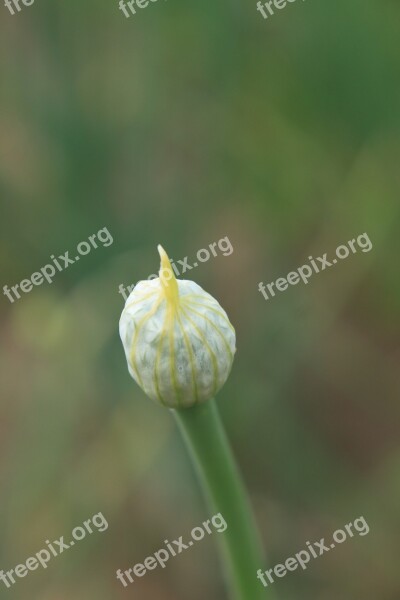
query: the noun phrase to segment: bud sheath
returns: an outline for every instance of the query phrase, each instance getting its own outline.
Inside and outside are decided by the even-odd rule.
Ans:
[[[193,281],[176,279],[166,252],[159,246],[161,262],[159,277],[151,281],[140,281],[127,299],[120,321],[120,335],[124,348],[130,374],[150,398],[170,408],[185,408],[212,399],[225,382],[231,369],[235,351],[235,332],[225,312],[216,300]]]

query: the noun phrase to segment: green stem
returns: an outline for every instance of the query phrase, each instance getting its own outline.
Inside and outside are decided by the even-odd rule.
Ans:
[[[211,510],[221,513],[228,526],[225,532],[219,535],[226,577],[230,590],[231,598],[235,600],[264,600],[272,598],[270,590],[264,588],[257,576],[258,569],[263,569],[264,560],[260,542],[252,512],[214,400],[190,408],[173,411],[189,450]]]

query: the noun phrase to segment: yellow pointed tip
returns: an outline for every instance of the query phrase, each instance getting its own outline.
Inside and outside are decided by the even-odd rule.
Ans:
[[[160,268],[159,275],[162,289],[171,308],[176,308],[178,304],[179,294],[178,285],[168,256],[163,247],[159,244],[157,247],[160,257]]]

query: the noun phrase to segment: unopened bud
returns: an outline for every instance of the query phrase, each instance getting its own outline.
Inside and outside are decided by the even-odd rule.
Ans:
[[[170,408],[184,408],[211,399],[224,384],[230,372],[235,351],[235,332],[225,312],[216,300],[193,281],[176,279],[167,255],[162,247],[158,246],[161,259],[159,278],[138,283],[128,298],[121,316],[119,328],[130,374],[150,398]]]

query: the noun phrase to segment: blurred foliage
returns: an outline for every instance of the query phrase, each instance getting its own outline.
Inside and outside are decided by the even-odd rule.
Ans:
[[[220,407],[252,497],[271,566],[363,514],[372,529],[367,537],[350,540],[328,555],[274,585],[279,599],[397,600],[400,596],[399,555],[400,452],[399,431],[400,286],[398,276],[400,107],[399,4],[389,0],[298,1],[264,22],[253,3],[158,1],[126,20],[116,2],[38,1],[12,17],[2,5],[0,26],[1,110],[0,120],[1,266],[3,286],[17,283],[105,226],[115,239],[109,248],[102,247],[12,304],[3,295],[1,353],[2,384],[1,435],[0,567],[7,570],[20,563],[100,510],[108,518],[109,530],[89,536],[75,548],[4,591],[11,600],[104,600],[133,597],[149,600],[199,600],[225,597],[212,536],[125,590],[115,579],[116,568],[126,569],[209,517],[183,447],[168,413],[146,399],[128,375],[117,326],[123,302],[117,286],[133,284],[158,269],[156,246],[160,241],[173,258],[194,257],[197,250],[227,235],[234,247],[233,255],[213,258],[188,274],[224,305],[238,332],[238,351],[232,375],[220,395]],[[319,256],[365,231],[374,245],[371,253],[360,253],[266,303],[257,288],[259,281],[270,282],[303,264],[309,255]]]

